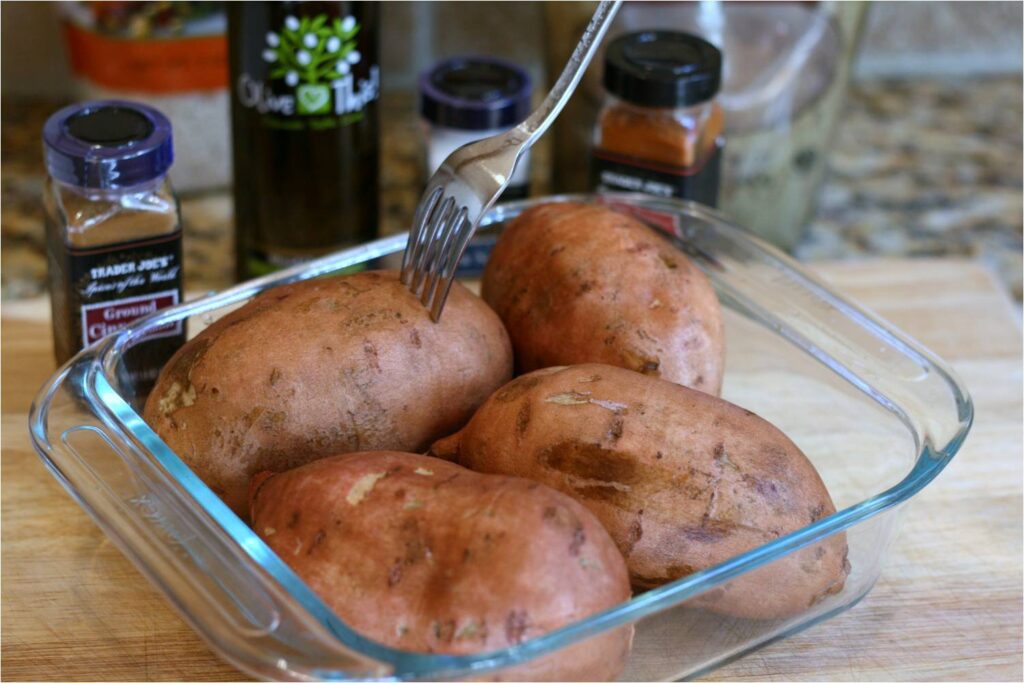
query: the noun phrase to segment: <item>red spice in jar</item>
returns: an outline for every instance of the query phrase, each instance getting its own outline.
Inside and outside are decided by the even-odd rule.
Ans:
[[[623,36],[613,41],[606,52],[604,81],[608,94],[595,128],[592,168],[592,183],[595,189],[643,192],[658,196],[692,199],[712,206],[717,203],[724,119],[721,107],[714,99],[720,85],[721,55],[716,48],[702,39],[688,34],[658,31],[647,31]]]

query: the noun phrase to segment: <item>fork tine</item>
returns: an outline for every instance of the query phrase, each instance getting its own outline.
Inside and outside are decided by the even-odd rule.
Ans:
[[[455,198],[446,196],[431,223],[430,241],[417,268],[420,280],[416,295],[422,295],[435,268],[434,264],[442,253],[442,239],[453,211],[456,209]]]
[[[461,207],[449,219],[438,236],[440,241],[440,247],[435,259],[431,264],[430,275],[424,289],[421,301],[429,311],[432,307],[432,303],[439,286],[446,277],[448,263],[451,259],[452,247],[457,245],[460,231],[465,223],[468,211],[466,207]]]
[[[444,188],[440,186],[435,185],[428,195],[425,191],[424,199],[417,205],[417,209],[415,213],[415,233],[418,243],[418,245],[421,249],[429,240],[429,235],[427,229],[432,216],[439,206],[444,197]]]
[[[443,275],[444,267],[449,255],[454,237],[465,215],[465,207],[456,207],[457,210],[447,216],[444,224],[440,227],[436,236],[438,243],[438,248],[427,268],[428,275],[421,297],[421,301],[428,310],[437,284]]]
[[[433,237],[438,222],[441,218],[444,209],[443,190],[438,195],[430,212],[424,214],[419,232],[419,241],[415,252],[410,259],[410,267],[411,273],[408,287],[414,294],[418,296],[423,274],[423,265],[429,254]]]
[[[407,245],[403,255],[401,270],[401,282],[409,286],[416,264],[427,241],[426,234],[427,221],[431,216],[443,192],[442,187],[435,187],[417,206]]]
[[[450,291],[457,267],[469,241],[475,232],[476,226],[466,218],[467,211],[465,206],[459,215],[458,229],[455,240],[454,248],[447,254],[447,258],[443,266],[440,288],[433,294],[430,309],[431,318],[434,322],[438,322]]]
[[[412,292],[419,297],[422,292],[422,286],[430,264],[435,259],[439,247],[437,237],[439,230],[443,228],[448,216],[454,208],[455,200],[450,196],[445,198],[431,216],[427,228],[425,238],[425,245],[414,264],[414,274],[412,282],[409,287]]]
[[[459,207],[453,197],[450,205],[445,207],[445,211],[438,224],[435,232],[433,246],[435,247],[431,252],[429,260],[424,265],[425,282],[421,294],[421,302],[425,304],[429,290],[439,273],[440,263],[444,260],[449,241],[454,220],[459,211]]]
[[[419,297],[422,304],[430,290],[436,269],[435,263],[444,250],[444,240],[448,230],[449,218],[449,206],[447,200],[441,212],[440,210],[433,232],[431,242],[428,247],[429,251],[423,261],[419,264],[418,273],[422,277],[421,286],[415,292]],[[454,206],[454,201],[452,197],[450,206]]]

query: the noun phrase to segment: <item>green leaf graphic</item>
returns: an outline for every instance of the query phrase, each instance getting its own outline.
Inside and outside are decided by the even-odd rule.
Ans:
[[[285,79],[292,73],[302,84],[316,86],[340,76],[335,65],[344,59],[356,48],[355,36],[360,32],[360,25],[356,22],[349,31],[344,31],[342,18],[335,18],[330,24],[327,15],[318,15],[314,18],[302,17],[296,30],[289,29],[285,25],[279,32],[279,44],[274,48],[266,50],[274,55],[269,75],[272,80]],[[317,37],[315,47],[308,47],[303,43],[305,36],[311,34]],[[307,101],[305,105],[311,109],[318,109],[321,105],[318,95],[315,99]],[[301,64],[298,59],[300,52],[309,57],[307,64]],[[334,40],[338,49],[332,52],[328,47]]]

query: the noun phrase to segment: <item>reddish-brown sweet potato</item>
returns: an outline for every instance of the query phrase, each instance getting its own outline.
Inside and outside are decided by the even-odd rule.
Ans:
[[[394,271],[374,271],[310,281],[274,288],[222,318],[185,345],[166,365],[144,408],[144,419],[193,470],[239,514],[245,514],[247,484],[255,471],[288,469],[327,455],[370,449],[424,450],[436,439],[459,429],[488,395],[512,376],[511,346],[499,318],[479,299],[456,282],[440,323],[432,322],[422,305],[399,281]]]
[[[482,295],[503,320],[513,343],[519,373],[546,367],[596,362],[627,368],[717,395],[720,391],[724,362],[723,326],[718,300],[706,276],[663,236],[634,219],[601,206],[554,202],[527,210],[507,227],[491,254],[483,276]]]
[[[569,494],[587,506],[605,526],[625,556],[634,586],[654,587],[724,561],[834,513],[834,504],[814,467],[792,441],[759,416],[713,396],[617,367],[588,364],[540,370],[517,378],[490,397],[462,431],[435,444],[430,454],[457,462],[475,471],[526,477]],[[843,587],[848,570],[846,538],[839,534],[731,582],[698,604],[719,612],[747,618],[778,618],[796,614]]]
[[[351,628],[377,641],[408,651],[462,654],[490,651],[516,645],[629,599],[629,579],[620,552],[593,515],[570,497],[526,479],[473,473],[457,465],[425,456],[390,452],[366,452],[326,458],[282,474],[254,479],[250,509],[255,530]],[[512,680],[604,680],[616,677],[628,653],[633,628],[627,627],[584,641],[568,649],[505,673]]]

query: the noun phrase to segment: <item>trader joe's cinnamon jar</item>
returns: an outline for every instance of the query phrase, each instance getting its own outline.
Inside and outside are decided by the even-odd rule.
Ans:
[[[182,301],[182,251],[178,201],[166,176],[173,160],[171,125],[167,118],[153,108],[134,102],[107,100],[71,105],[52,115],[44,127],[44,156],[49,176],[44,199],[47,229],[48,274],[56,356],[58,364],[137,319]],[[185,339],[181,322],[162,327],[127,352],[130,378],[140,388],[153,382],[162,366]]]
[[[640,192],[657,196],[690,199],[713,206],[717,204],[723,136],[723,112],[715,97],[720,87],[722,58],[717,48],[699,37],[684,33],[664,31],[645,31],[620,36],[607,47],[603,80],[607,95],[596,124],[591,163],[591,184],[595,189]]]

